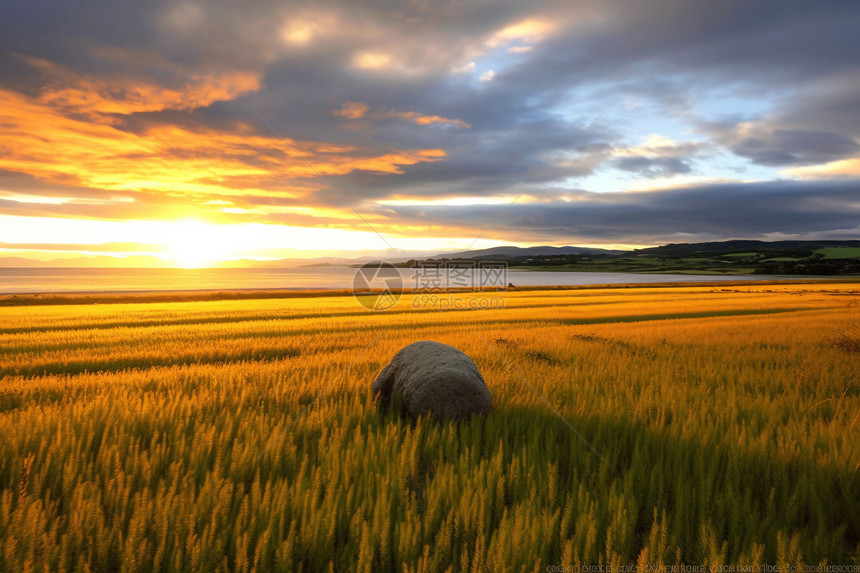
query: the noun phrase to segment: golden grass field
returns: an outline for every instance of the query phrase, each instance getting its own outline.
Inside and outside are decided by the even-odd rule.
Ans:
[[[575,565],[706,565],[857,564],[860,557],[860,283],[845,283],[720,285],[523,291],[448,295],[464,300],[503,299],[504,308],[461,310],[414,309],[415,296],[405,295],[393,311],[370,313],[349,296],[271,299],[0,307],[0,571],[549,571],[574,571]],[[368,392],[371,381],[401,346],[426,338],[455,346],[475,359],[493,396],[493,413],[460,423],[379,414]]]

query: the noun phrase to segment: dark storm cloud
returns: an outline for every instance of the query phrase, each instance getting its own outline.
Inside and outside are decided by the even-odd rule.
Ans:
[[[856,200],[860,191],[860,180],[832,182],[775,181],[766,183],[705,185],[687,188],[647,192],[603,193],[575,192],[568,194],[568,200],[527,204],[471,206],[467,208],[448,206],[389,206],[404,223],[440,224],[445,223],[467,226],[490,225],[496,235],[526,237],[531,241],[587,240],[591,238],[607,242],[628,242],[643,243],[666,242],[678,234],[712,237],[764,237],[770,234],[805,235],[809,234],[830,235],[840,230],[846,235],[855,234],[860,220],[860,205]]]
[[[776,130],[764,137],[745,137],[730,147],[736,154],[746,157],[759,164],[781,166],[820,163],[855,155],[860,147],[853,139],[833,133],[789,130]]]
[[[448,196],[484,196],[502,193],[520,192],[526,189],[541,188],[553,181],[589,175],[605,160],[611,151],[611,147],[599,141],[607,135],[607,130],[595,129],[586,132],[581,128],[560,121],[546,124],[544,132],[529,129],[528,145],[519,150],[520,142],[509,140],[518,137],[517,133],[500,133],[498,140],[469,134],[447,148],[448,154],[443,166],[427,163],[411,167],[395,179],[378,173],[360,172],[328,179],[336,192],[323,187],[316,196],[335,203],[341,194],[353,200],[381,199],[394,194],[428,198]]]
[[[775,87],[802,80],[824,77],[853,66],[860,41],[855,34],[860,18],[856,3],[852,1],[819,3],[773,0],[754,2],[727,0],[723,2],[692,2],[685,0],[662,0],[647,2],[621,0],[612,2],[592,2],[589,12],[597,15],[578,28],[572,23],[577,33],[559,35],[537,48],[549,57],[548,65],[536,67],[524,66],[514,77],[546,78],[556,75],[566,76],[579,75],[579,82],[593,81],[594,73],[604,77],[629,77],[638,70],[629,66],[647,66],[649,70],[677,74],[706,74],[712,82],[751,80]],[[556,8],[562,15],[568,8],[560,3]],[[662,75],[651,76],[659,83],[666,82]]]
[[[860,8],[853,2],[818,4],[802,2],[664,2],[612,2],[613,17],[602,29],[600,25],[557,36],[535,48],[534,59],[540,58],[542,65],[524,65],[496,74],[495,82],[553,93],[567,86],[580,90],[597,83],[599,96],[610,101],[632,93],[663,102],[667,113],[687,118],[697,117],[696,102],[716,88],[723,96],[734,91],[741,97],[767,97],[777,106],[767,116],[753,117],[758,136],[748,139],[737,133],[745,116],[725,125],[719,133],[705,127],[704,131],[737,154],[764,165],[786,165],[838,159],[855,152],[858,135],[858,76],[855,63],[860,55]]]
[[[543,5],[535,13],[557,18],[569,30],[538,44],[518,63],[497,71],[492,83],[477,86],[431,75],[411,82],[350,76],[350,87],[357,88],[358,100],[378,103],[381,96],[392,106],[412,106],[469,122],[473,129],[444,136],[404,126],[376,126],[372,141],[387,141],[402,145],[439,141],[450,152],[446,162],[413,167],[395,181],[361,173],[345,176],[339,187],[372,197],[388,189],[417,194],[471,190],[473,194],[496,192],[520,168],[548,173],[540,148],[545,144],[558,150],[571,140],[552,134],[587,124],[603,105],[616,103],[627,94],[644,95],[666,103],[668,112],[695,118],[694,103],[711,88],[740,85],[749,96],[772,95],[778,104],[785,93],[798,92],[785,103],[787,113],[758,118],[760,134],[744,138],[736,124],[727,124],[723,133],[702,129],[730,151],[755,163],[767,165],[796,165],[840,159],[857,152],[856,114],[850,111],[857,91],[848,90],[839,74],[854,67],[860,44],[853,32],[860,21],[856,3],[833,3],[826,9],[806,3],[617,2]],[[623,158],[613,162],[606,153],[590,156],[591,162],[558,177],[588,175],[602,166],[631,170],[649,176],[690,173],[691,162],[684,157],[651,160]],[[552,105],[579,99],[591,115],[562,119],[552,112]],[[831,121],[819,124],[813,116],[826,113],[817,106],[822,90],[812,88],[821,82],[832,96]],[[601,143],[607,148],[623,145],[623,125],[603,130]],[[581,26],[562,15],[579,11],[585,16]],[[334,85],[338,77],[320,81]],[[597,24],[589,26],[588,14]],[[356,131],[355,139],[367,135]]]

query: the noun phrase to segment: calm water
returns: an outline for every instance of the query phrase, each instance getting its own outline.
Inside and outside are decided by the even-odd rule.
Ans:
[[[0,294],[45,292],[82,292],[176,290],[301,289],[345,289],[352,288],[356,269],[349,267],[307,267],[275,269],[169,269],[53,268],[0,268]],[[540,272],[507,270],[506,273],[482,278],[477,270],[464,273],[449,271],[434,279],[443,286],[478,286],[482,284],[512,284],[519,286],[574,285],[735,280],[771,280],[779,277],[761,275],[751,276],[727,276],[570,272]],[[431,279],[410,269],[400,269],[403,287],[426,287]],[[380,280],[373,280],[371,286],[384,286]]]

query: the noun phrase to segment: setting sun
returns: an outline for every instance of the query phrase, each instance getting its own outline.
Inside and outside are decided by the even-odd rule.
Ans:
[[[166,247],[167,257],[175,266],[183,268],[198,268],[212,266],[220,262],[234,258],[235,254],[231,248],[229,237],[216,225],[191,219],[174,222],[164,227],[165,233],[158,241]]]

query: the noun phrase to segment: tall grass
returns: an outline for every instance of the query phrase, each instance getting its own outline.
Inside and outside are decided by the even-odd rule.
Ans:
[[[808,564],[857,562],[860,547],[860,385],[856,379],[857,355],[837,341],[857,318],[855,285],[792,286],[555,291],[506,293],[506,309],[415,313],[407,296],[393,313],[370,314],[346,297],[298,299],[3,308],[0,318],[0,571],[485,571],[539,571],[550,565]],[[421,338],[456,345],[475,359],[493,395],[493,413],[458,423],[407,419],[377,410],[369,395],[369,383],[399,348]]]

